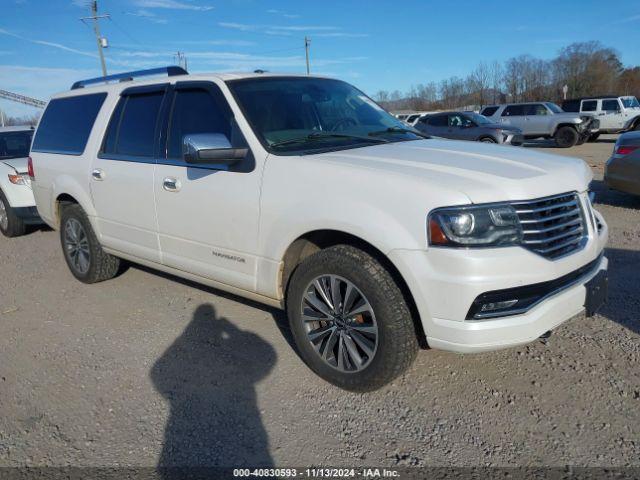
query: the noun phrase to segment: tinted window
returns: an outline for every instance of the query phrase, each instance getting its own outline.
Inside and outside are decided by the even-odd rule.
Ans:
[[[154,149],[156,142],[156,132],[158,116],[164,95],[164,91],[123,96],[112,116],[104,143],[103,152],[131,156],[154,157]]]
[[[603,100],[602,103],[602,110],[605,111],[616,111],[620,109],[619,105],[617,100]]]
[[[482,110],[481,114],[485,116],[491,116],[497,111],[499,107],[497,106],[490,106],[492,107],[487,107]]]
[[[583,101],[581,111],[586,112],[596,111],[597,109],[597,101],[595,100],[589,100],[587,101]]]
[[[580,102],[576,100],[569,100],[562,103],[562,110],[566,112],[578,112],[580,108]]]
[[[529,105],[525,105],[524,108],[524,114],[526,115],[537,116],[548,115],[549,113],[545,106],[541,104],[533,104]]]
[[[33,132],[29,130],[30,131],[19,131],[0,133],[0,159],[21,158],[29,156],[29,149]]]
[[[226,101],[219,95],[215,97],[206,90],[181,90],[176,93],[171,119],[168,142],[168,158],[182,158],[182,141],[185,135],[201,133],[223,133],[231,142],[231,116],[226,113],[226,109],[221,108],[221,102]]]
[[[524,114],[524,106],[522,105],[510,105],[505,108],[502,114],[502,116],[523,116]]]
[[[437,115],[430,118],[428,123],[432,126],[440,127],[444,127],[448,126],[448,116],[446,115]]]
[[[106,97],[106,93],[95,94],[56,99],[52,100],[48,105],[38,127],[32,150],[38,152],[61,153],[79,155],[83,153],[98,113]]]

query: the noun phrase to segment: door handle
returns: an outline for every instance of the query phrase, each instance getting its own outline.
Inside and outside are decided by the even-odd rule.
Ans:
[[[180,182],[176,179],[171,177],[168,177],[163,180],[163,189],[170,192],[177,192],[180,190],[181,186]]]
[[[101,181],[104,180],[105,176],[105,174],[103,170],[98,168],[99,169],[94,169],[92,172],[92,178],[97,181]]]

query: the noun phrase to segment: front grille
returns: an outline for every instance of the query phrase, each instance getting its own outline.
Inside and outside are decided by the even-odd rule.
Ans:
[[[556,259],[574,252],[583,248],[587,234],[587,229],[579,197],[576,193],[568,193],[529,201],[516,202],[512,203],[518,215],[523,231],[523,246],[536,253],[550,259]]]

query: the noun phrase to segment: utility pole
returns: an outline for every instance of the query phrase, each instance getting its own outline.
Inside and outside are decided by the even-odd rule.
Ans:
[[[107,77],[107,73],[106,66],[104,57],[103,48],[107,48],[107,43],[106,39],[101,36],[99,25],[99,19],[104,18],[110,18],[110,14],[98,15],[98,11],[97,0],[92,0],[90,3],[91,12],[91,16],[79,19],[84,22],[87,20],[93,20],[93,27],[96,38],[101,65],[103,76]]]
[[[187,70],[187,60],[184,52],[179,51],[174,55],[174,59],[177,64],[185,70]]]
[[[307,75],[311,74],[310,73],[309,51],[311,41],[306,35],[304,39],[305,45],[306,63],[306,67]]]

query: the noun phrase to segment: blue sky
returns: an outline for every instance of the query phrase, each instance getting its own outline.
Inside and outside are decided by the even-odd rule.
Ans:
[[[414,84],[440,80],[453,75],[465,76],[480,61],[502,60],[525,53],[544,58],[553,57],[562,46],[579,41],[597,40],[619,51],[624,65],[640,65],[640,4],[639,0],[581,1],[558,0],[540,2],[459,0],[452,2],[407,0],[403,2],[344,0],[294,1],[289,0],[99,0],[100,11],[112,15],[112,20],[101,20],[102,32],[111,43],[106,53],[109,73],[173,64],[175,51],[186,52],[190,71],[245,71],[260,68],[271,71],[304,72],[304,35],[311,37],[311,72],[331,75],[347,80],[372,95],[379,89],[404,91]],[[100,75],[97,51],[92,30],[78,19],[89,14],[86,0],[0,0],[0,88],[44,99],[55,92],[67,89],[74,80]],[[0,100],[0,108],[10,115],[33,114],[32,108]]]

